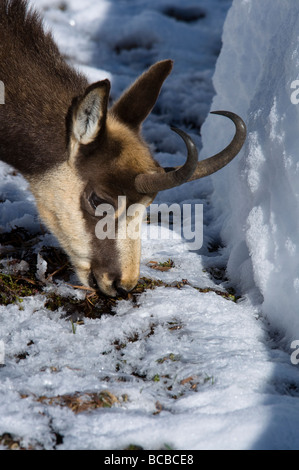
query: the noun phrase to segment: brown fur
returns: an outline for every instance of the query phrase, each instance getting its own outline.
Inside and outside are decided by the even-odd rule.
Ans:
[[[172,68],[172,62],[168,60],[157,63],[141,76],[108,111],[110,84],[107,79],[88,86],[86,78],[67,64],[61,55],[50,33],[45,33],[40,19],[34,11],[29,11],[25,0],[0,0],[0,80],[5,84],[5,105],[0,106],[0,158],[22,172],[29,182],[42,218],[58,239],[70,258],[81,281],[85,284],[93,284],[93,279],[104,293],[111,295],[132,289],[138,280],[140,256],[140,240],[98,240],[95,234],[96,218],[91,200],[101,200],[116,207],[118,196],[127,196],[127,206],[137,203],[149,205],[155,194],[143,195],[136,191],[134,183],[136,175],[163,171],[154,160],[140,134],[141,124],[154,106],[162,85]]]
[[[65,62],[52,38],[51,34],[44,32],[41,21],[35,12],[26,12],[27,4],[24,0],[0,0],[0,79],[5,85],[5,105],[0,107],[0,153],[1,159],[13,165],[25,175],[43,171],[62,161],[66,158],[65,153],[65,121],[66,115],[73,98],[84,92],[87,85],[87,79],[78,73]]]

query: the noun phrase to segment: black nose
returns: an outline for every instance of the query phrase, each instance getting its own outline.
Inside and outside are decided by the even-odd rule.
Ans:
[[[122,297],[126,297],[128,293],[128,291],[120,286],[119,283],[119,281],[114,281],[113,284],[113,286],[116,291],[118,295],[118,296]]]

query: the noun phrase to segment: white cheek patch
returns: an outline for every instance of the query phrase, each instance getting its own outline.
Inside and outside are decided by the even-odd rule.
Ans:
[[[134,240],[128,238],[126,239],[117,239],[117,248],[118,250],[121,269],[121,287],[129,291],[134,288],[138,280],[140,271],[141,244],[140,236]]]
[[[79,278],[82,283],[88,285],[88,275],[90,270],[91,250],[92,243],[90,235],[87,231],[84,218],[81,210],[80,199],[80,195],[83,190],[83,185],[75,170],[66,162],[43,175],[42,179],[39,178],[30,180],[30,187],[35,197],[40,215],[44,222],[56,237],[62,247],[69,256]]]
[[[136,203],[129,206],[125,214],[121,211],[121,219],[123,219],[123,225],[121,232],[123,233],[118,233],[117,244],[121,268],[121,285],[129,291],[135,286],[138,280],[140,271],[141,243],[141,227],[145,211],[145,205]],[[120,219],[118,219],[119,225],[120,223]],[[124,232],[126,236],[122,236]]]

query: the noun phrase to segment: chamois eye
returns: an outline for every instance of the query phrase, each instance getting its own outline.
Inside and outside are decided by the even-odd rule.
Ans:
[[[107,204],[107,201],[106,201],[98,196],[97,195],[95,192],[92,192],[89,197],[88,200],[90,204],[91,208],[92,207],[95,211],[97,207],[102,204]]]

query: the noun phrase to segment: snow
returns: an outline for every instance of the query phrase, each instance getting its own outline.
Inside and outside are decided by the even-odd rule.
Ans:
[[[248,127],[248,140],[235,164],[228,167],[220,174],[213,177],[214,192],[213,199],[215,214],[225,247],[229,278],[244,292],[251,292],[253,298],[262,297],[262,311],[271,323],[273,329],[277,329],[284,338],[286,347],[299,336],[298,295],[298,214],[299,206],[298,179],[298,126],[299,112],[297,96],[298,84],[295,80],[298,76],[298,12],[292,1],[285,1],[279,5],[269,1],[259,2],[254,0],[234,2],[226,20],[223,36],[224,45],[219,58],[213,80],[216,92],[212,105],[214,109],[231,106],[244,118]],[[214,122],[209,118],[203,130],[204,153],[209,153],[212,149],[211,137],[215,135]],[[215,145],[220,145],[225,135],[224,129]],[[246,17],[246,22],[239,20]]]
[[[290,100],[292,83],[297,77],[297,8],[291,0],[278,7],[275,2],[251,0],[185,0],[184,5],[178,0],[139,0],[134,2],[106,0],[66,1],[35,0],[63,53],[93,81],[110,78],[113,99],[152,62],[167,58],[175,59],[174,70],[165,83],[156,108],[144,125],[144,134],[160,162],[167,166],[180,163],[184,147],[168,127],[173,124],[189,131],[205,156],[217,152],[229,140],[232,126],[219,116],[205,119],[210,109],[228,109],[240,114],[248,125],[249,135],[244,150],[229,166],[214,176],[160,193],[155,202],[204,204],[203,246],[198,252],[190,251],[188,243],[180,239],[152,240],[143,236],[141,276],[164,281],[159,287],[141,293],[136,305],[130,299],[119,301],[112,312],[95,319],[84,318],[84,323],[71,323],[63,306],[51,312],[46,306],[47,292],[84,299],[85,293],[62,282],[49,280],[43,292],[0,307],[0,344],[4,343],[5,363],[0,369],[0,439],[7,432],[21,447],[51,449],[123,449],[134,444],[146,449],[298,449],[298,370],[290,359],[290,340],[299,338],[296,302],[298,292],[297,231],[298,207],[296,141],[298,122],[297,108]],[[5,233],[16,227],[23,227],[36,235],[37,277],[44,282],[47,265],[40,251],[43,245],[56,247],[54,238],[41,228],[34,201],[23,178],[1,162],[0,170],[1,232]],[[119,399],[111,408],[98,408],[76,413],[68,407],[49,403],[50,398],[78,394],[82,397],[106,390]],[[14,269],[26,272],[26,264],[11,264],[9,246],[0,246],[4,273]],[[151,270],[148,263],[152,260],[160,261],[174,260],[174,267],[168,271]],[[241,297],[236,303],[220,295],[231,285],[238,288]],[[208,272],[221,272],[226,265],[230,281],[216,280]],[[228,11],[223,34],[223,46],[214,71],[221,44],[222,27]],[[225,247],[220,251],[212,251],[221,241]],[[205,120],[200,143],[199,128]]]

